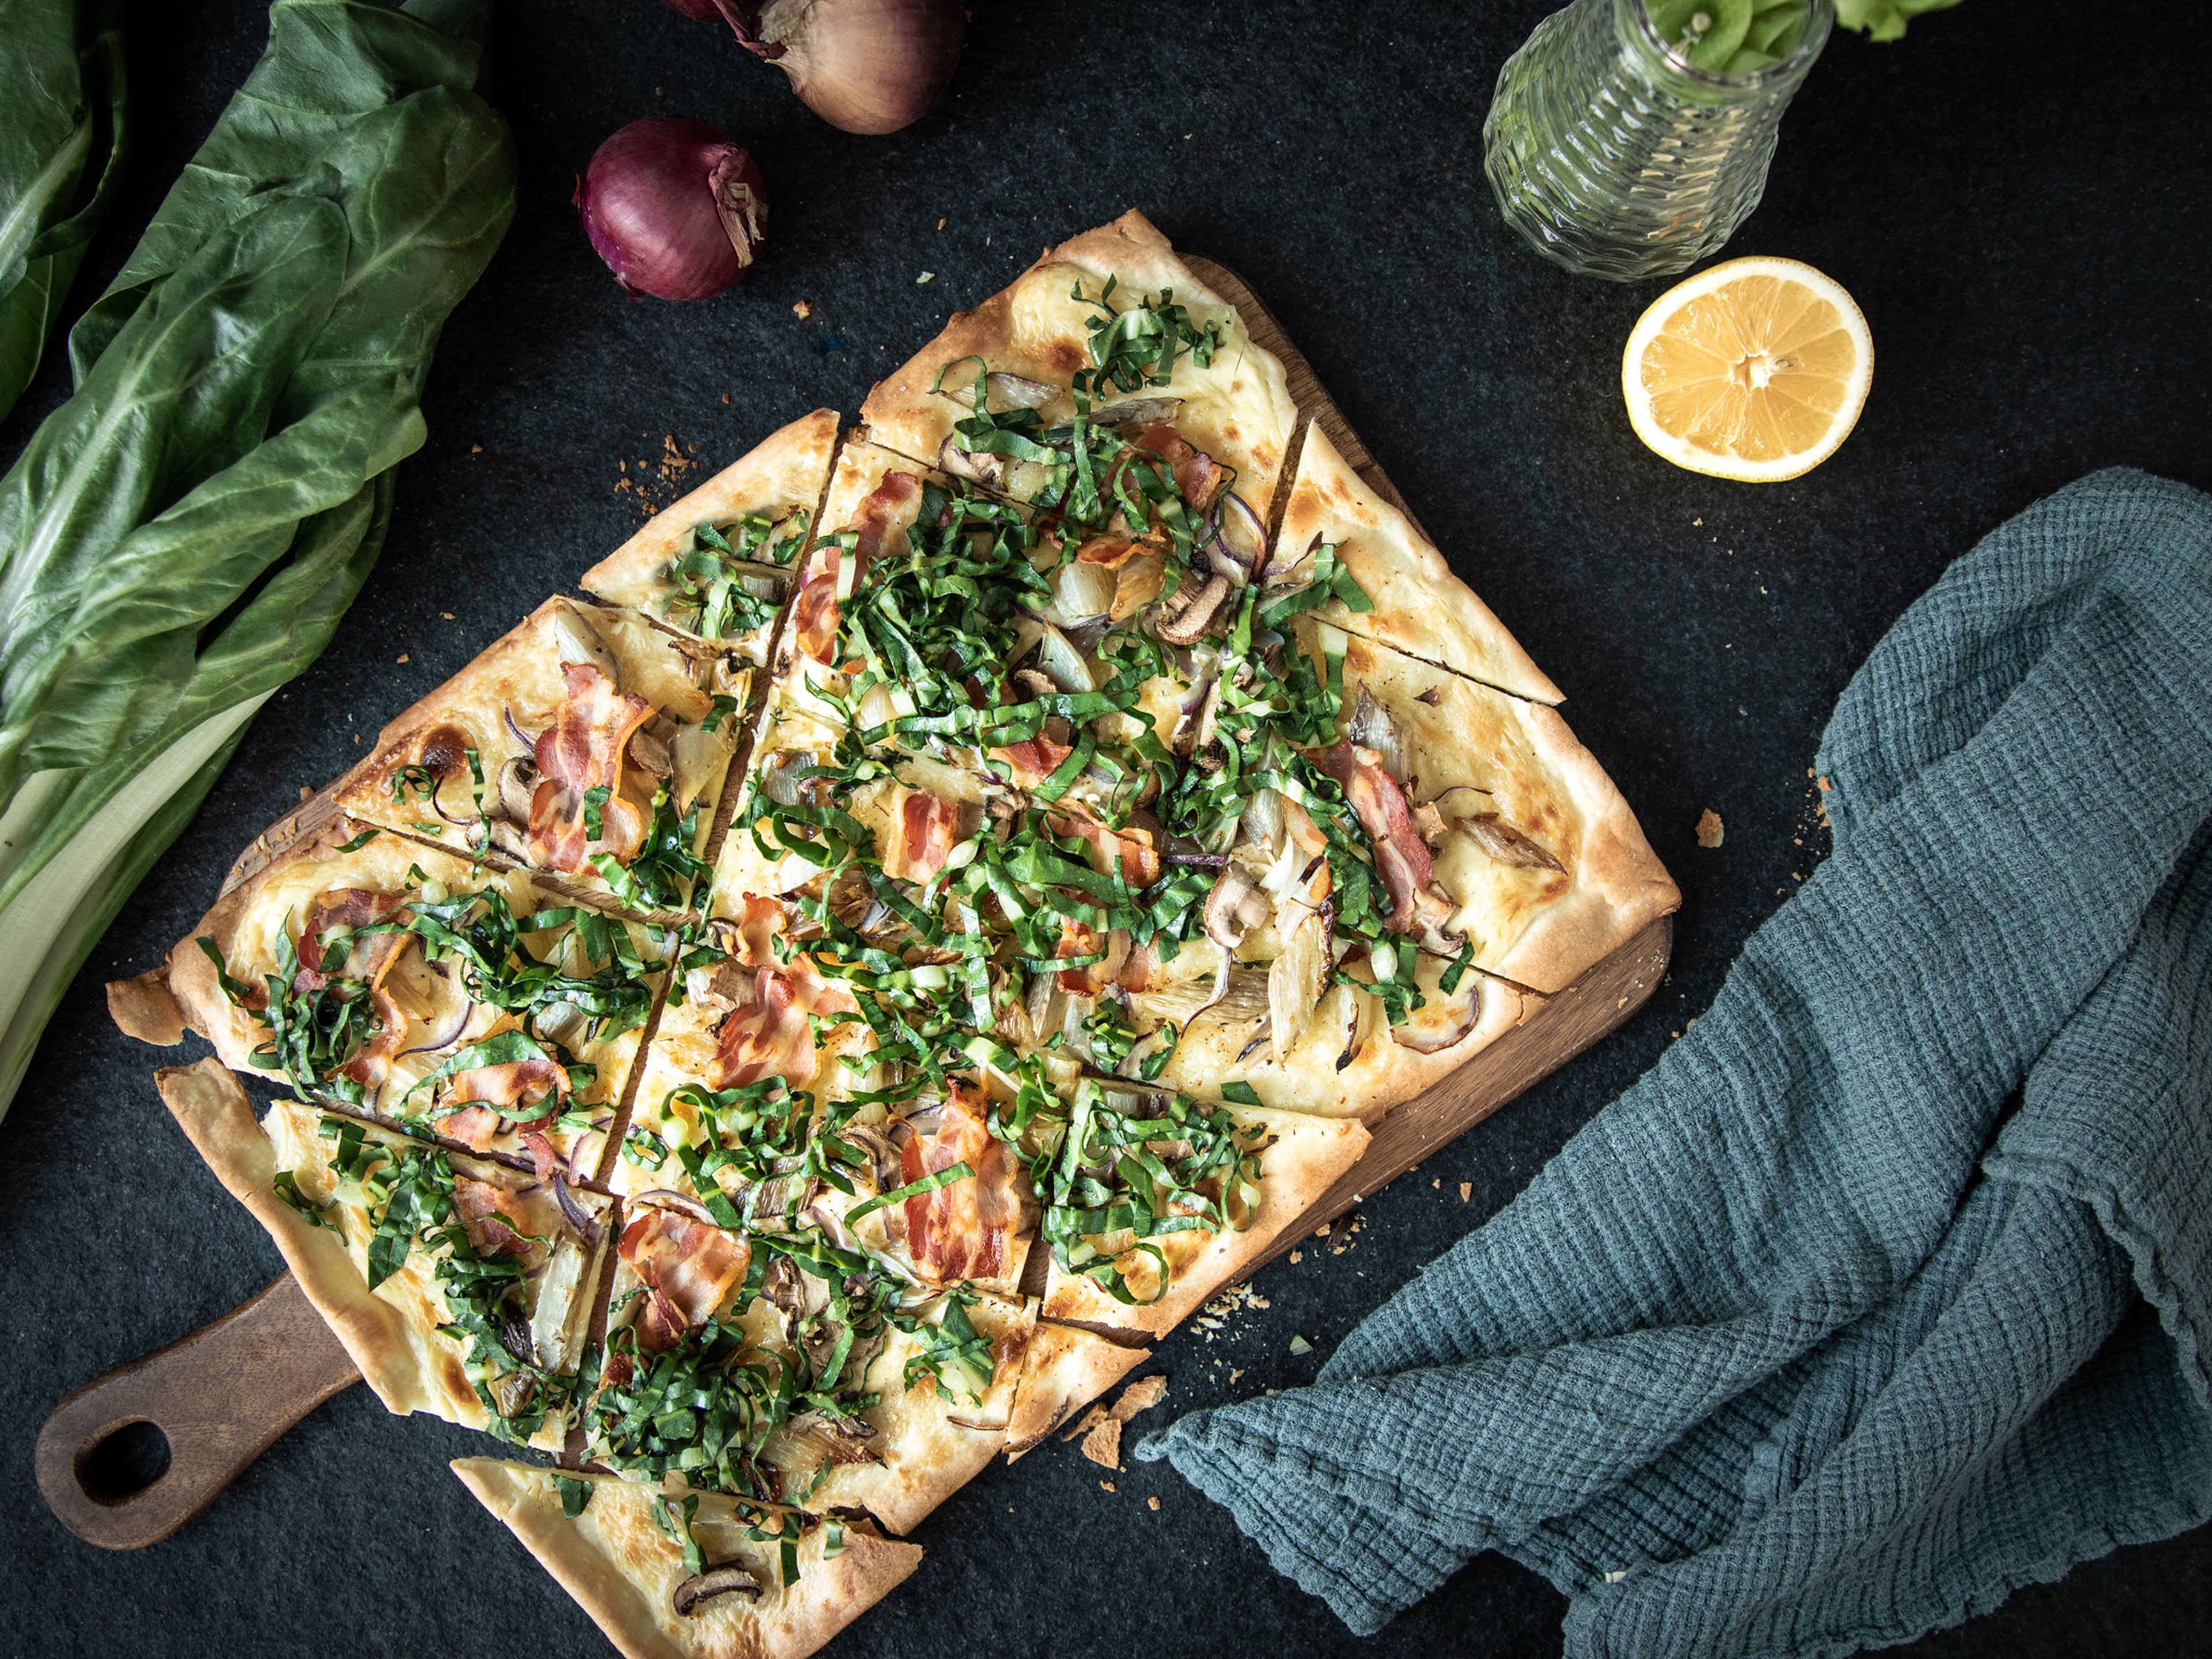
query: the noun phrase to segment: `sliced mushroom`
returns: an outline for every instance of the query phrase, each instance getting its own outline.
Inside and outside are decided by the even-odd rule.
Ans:
[[[1450,827],[1440,809],[1432,801],[1412,804],[1410,810],[1411,820],[1415,830],[1425,844],[1435,848],[1450,831]]]
[[[988,452],[973,452],[964,447],[957,434],[948,434],[940,446],[937,462],[944,471],[992,489],[1004,489],[1010,465],[1009,458]]]
[[[726,1594],[737,1593],[758,1600],[764,1593],[763,1585],[748,1569],[734,1564],[726,1564],[684,1578],[675,1586],[672,1602],[678,1615],[690,1617],[702,1603]]]
[[[540,775],[533,757],[520,754],[507,759],[500,767],[496,775],[496,793],[500,813],[517,824],[527,824]]]
[[[671,776],[673,768],[669,748],[648,729],[641,729],[632,733],[626,750],[627,759],[658,780],[664,780]]]
[[[1176,645],[1192,645],[1203,636],[1230,596],[1231,589],[1229,579],[1217,574],[1204,584],[1172,619],[1158,623],[1153,630],[1160,640]]]
[[[1092,425],[1116,428],[1172,422],[1185,400],[1170,397],[1149,397],[1127,399],[1094,409],[1088,417]]]
[[[1267,898],[1245,871],[1234,862],[1223,866],[1208,894],[1204,908],[1203,925],[1206,935],[1226,952],[1233,951],[1250,929],[1267,921],[1273,909]]]
[[[617,661],[593,621],[576,605],[564,599],[556,602],[551,621],[562,664],[587,664],[598,669],[618,690],[622,684]]]
[[[492,848],[520,861],[528,862],[529,855],[526,831],[522,825],[504,817],[486,820],[483,827],[484,835]]]
[[[489,1389],[495,1408],[502,1418],[514,1419],[524,1414],[533,1399],[536,1390],[536,1378],[526,1370],[516,1370],[503,1374],[491,1382]],[[523,1330],[524,1340],[528,1340],[527,1326]]]
[[[1012,677],[1012,684],[1021,695],[1022,702],[1053,696],[1060,690],[1049,676],[1036,669],[1024,668],[1015,672]]]

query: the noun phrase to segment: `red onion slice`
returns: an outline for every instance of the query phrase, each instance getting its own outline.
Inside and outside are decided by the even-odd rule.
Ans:
[[[456,1016],[439,1032],[420,1045],[403,1051],[398,1058],[404,1058],[413,1054],[436,1052],[449,1047],[465,1032],[477,1005],[474,1000],[465,998]]]
[[[638,1203],[652,1203],[665,1207],[678,1210],[707,1224],[719,1227],[720,1224],[701,1202],[672,1189],[656,1188],[637,1194],[633,1201]]]
[[[524,732],[517,722],[512,708],[503,708],[502,715],[507,729],[523,751],[534,757],[536,746],[535,739]]]
[[[604,1238],[604,1229],[599,1222],[582,1209],[562,1174],[556,1171],[551,1176],[551,1185],[557,1203],[572,1230],[587,1244],[597,1245]]]

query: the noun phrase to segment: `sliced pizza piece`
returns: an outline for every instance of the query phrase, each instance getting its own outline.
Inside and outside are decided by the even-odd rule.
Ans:
[[[1123,1346],[1084,1328],[1039,1322],[1031,1335],[1006,1431],[1006,1455],[1011,1462],[1036,1446],[1077,1411],[1097,1398],[1152,1355],[1150,1347]]]
[[[1301,611],[1521,697],[1552,705],[1563,696],[1486,604],[1462,580],[1406,515],[1358,477],[1317,422],[1308,425],[1295,477],[1271,556],[1261,574],[1261,618],[1275,628]]]
[[[156,1073],[161,1098],[216,1176],[270,1233],[296,1278],[387,1408],[400,1414],[421,1411],[515,1442],[556,1450],[562,1445],[596,1286],[611,1200],[581,1188],[409,1138],[363,1121],[280,1100],[257,1125],[246,1093],[216,1060]]]
[[[1002,1445],[1035,1316],[1033,1304],[963,1288],[911,1283],[847,1229],[792,1193],[787,1208],[689,1206],[675,1194],[649,1194],[635,1206],[620,1239],[605,1358],[586,1419],[590,1455],[613,1468],[816,1510],[862,1507],[902,1534],[981,1468]]]
[[[1160,1336],[1264,1256],[1284,1229],[1304,1221],[1306,1211],[1363,1155],[1370,1136],[1360,1121],[1249,1108],[1209,1108],[1171,1091],[1087,1079],[1076,1092],[1042,1224],[1054,1254],[1041,1314],[1050,1320]]]
[[[538,875],[549,884],[583,900],[653,915],[683,909],[698,877],[724,779],[740,740],[750,676],[718,651],[675,637],[635,612],[553,598],[447,683],[385,726],[374,753],[340,781],[338,805],[356,817]]]
[[[480,866],[339,815],[222,898],[158,969],[111,989],[111,1005],[126,1032],[173,1043],[186,1025],[207,1038],[232,1068],[280,1075],[307,1098],[444,1136],[471,1149],[520,1155],[576,1180],[592,1178],[635,1063],[642,1030],[665,973],[665,945],[645,927],[567,903],[523,874]]]
[[[598,1474],[580,1474],[486,1458],[469,1458],[450,1465],[465,1486],[567,1590],[627,1659],[802,1659],[820,1649],[916,1569],[924,1553],[919,1547],[884,1538],[867,1522],[811,1518],[791,1522],[721,1494],[669,1490]]]
[[[1336,782],[1370,838],[1394,930],[1541,994],[1557,992],[1658,917],[1679,908],[1680,896],[1619,791],[1554,709],[1512,696],[1307,616],[1293,622],[1302,648],[1342,690],[1337,743],[1311,751],[1315,763]]]
[[[939,337],[873,390],[861,410],[866,430],[877,443],[983,482],[1018,501],[1047,504],[1084,531],[1158,536],[1187,564],[1215,543],[1249,569],[1255,564],[1297,419],[1279,361],[1256,343],[1234,307],[1198,278],[1146,218],[1135,211],[1047,251],[1015,283],[974,309],[955,314]],[[1115,497],[1125,493],[1131,514],[1116,517]]]
[[[765,666],[776,621],[782,612],[836,453],[839,416],[825,408],[784,426],[751,451],[658,514],[580,580],[585,591],[690,635],[722,645],[747,664]]]

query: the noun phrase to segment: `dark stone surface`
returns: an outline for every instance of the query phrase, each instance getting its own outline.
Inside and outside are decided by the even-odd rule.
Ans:
[[[672,434],[712,468],[817,404],[850,408],[954,307],[993,293],[1044,244],[1139,204],[1180,244],[1236,266],[1276,312],[1442,544],[1570,695],[1570,719],[1626,793],[1686,893],[1672,980],[1629,1028],[1369,1203],[1354,1248],[1263,1273],[1267,1308],[1161,1347],[1173,1411],[1300,1382],[1382,1296],[1498,1206],[1709,1002],[1735,951],[1820,855],[1807,772],[1826,712],[1856,664],[1899,611],[1983,531],[2087,469],[2125,462],[2212,486],[2206,14],[2172,7],[2110,27],[2062,0],[1973,0],[1881,48],[1839,33],[1791,111],[1766,200],[1729,251],[1802,257],[1849,286],[1871,320],[1881,364],[1860,428],[1832,461],[1795,484],[1747,489],[1677,472],[1634,441],[1617,391],[1620,343],[1658,285],[1623,289],[1567,278],[1503,231],[1480,173],[1480,125],[1497,68],[1549,4],[979,4],[970,48],[943,111],[890,140],[832,132],[726,39],[646,0],[502,4],[487,88],[520,137],[520,216],[488,276],[453,319],[428,393],[428,447],[404,465],[384,562],[325,660],[270,708],[202,813],[131,903],[61,1008],[1,1134],[0,1652],[536,1654],[603,1651],[585,1619],[440,1466],[484,1443],[428,1419],[392,1419],[356,1388],[313,1414],[171,1541],[110,1557],[64,1534],[31,1482],[35,1427],[74,1387],[229,1310],[277,1271],[275,1249],[191,1156],[148,1081],[155,1056],[108,1025],[100,982],[149,966],[199,915],[234,851],[385,720],[628,533],[638,507],[617,484]],[[842,1639],[847,1655],[1553,1654],[1564,1601],[1530,1574],[1486,1558],[1373,1640],[1357,1643],[1164,1468],[1131,1466],[1110,1496],[1071,1446],[988,1472],[920,1529],[930,1557],[915,1579]],[[593,259],[568,205],[572,174],[617,125],[658,112],[708,118],[752,146],[771,185],[771,239],[757,276],[721,300],[684,307],[623,297]],[[2212,1615],[2212,1532],[2090,1564],[1913,1651],[1935,1656],[2201,1652]],[[97,292],[263,45],[252,0],[131,8],[138,149],[126,203],[97,246],[76,300]],[[4,459],[64,390],[53,362],[0,435]],[[1727,821],[1726,845],[1701,852],[1691,827],[1707,805]]]

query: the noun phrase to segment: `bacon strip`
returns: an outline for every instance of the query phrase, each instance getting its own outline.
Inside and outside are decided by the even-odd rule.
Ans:
[[[871,562],[882,556],[884,543],[898,526],[897,520],[905,509],[921,499],[921,484],[915,475],[904,471],[894,471],[887,474],[862,503],[854,523],[855,586],[864,576]]]
[[[440,1133],[480,1152],[489,1149],[502,1121],[496,1113],[483,1106],[471,1105],[437,1119],[436,1126]]]
[[[480,1103],[513,1115],[513,1109],[523,1103],[565,1096],[570,1086],[567,1071],[550,1059],[529,1058],[471,1068],[452,1075],[444,1085],[445,1097],[449,1101]]]
[[[632,735],[655,715],[652,703],[621,691],[592,665],[565,664],[562,668],[567,694],[552,726],[538,737],[534,757],[543,777],[532,798],[526,846],[532,861],[545,868],[570,872],[580,868],[592,845],[585,823],[587,793],[597,787],[611,792],[600,810],[601,834],[596,845],[623,862],[635,856],[643,842],[647,819],[640,807],[623,795],[624,752]]]
[[[1411,932],[1419,896],[1428,889],[1433,876],[1432,854],[1415,828],[1403,791],[1382,768],[1376,752],[1342,740],[1325,749],[1310,751],[1310,758],[1341,786],[1373,843],[1377,869],[1394,906],[1387,925],[1397,932]]]
[[[989,757],[1009,766],[1017,784],[1028,788],[1045,780],[1073,751],[1071,746],[1060,744],[1041,734],[1011,746],[988,750]]]
[[[373,1093],[382,1087],[404,1036],[406,1017],[381,984],[415,938],[405,931],[352,938],[344,962],[329,975],[320,969],[332,933],[370,927],[387,921],[405,903],[402,897],[359,888],[338,888],[327,890],[312,902],[302,926],[297,951],[301,965],[292,981],[292,994],[301,996],[321,989],[339,978],[366,981],[378,1020],[375,1036],[339,1068],[339,1073]]]
[[[1055,957],[1061,959],[1099,957],[1103,958],[1058,971],[1059,988],[1070,994],[1094,996],[1119,980],[1130,951],[1127,929],[1111,929],[1102,944],[1096,930],[1082,921],[1063,917],[1060,938],[1055,948]]]
[[[1167,462],[1182,498],[1195,511],[1208,507],[1227,473],[1210,455],[1194,447],[1167,425],[1153,425],[1139,433],[1134,441],[1136,448],[1150,452]]]
[[[499,1188],[465,1175],[456,1174],[454,1189],[455,1209],[464,1223],[470,1245],[481,1253],[494,1255],[527,1255],[531,1243],[521,1232],[517,1218],[504,1206],[507,1195]]]
[[[793,976],[774,968],[757,969],[749,1000],[725,1016],[716,1033],[716,1049],[709,1083],[716,1090],[743,1086],[775,1074],[799,1087],[811,1080],[819,1065],[816,1045]]]
[[[924,883],[942,869],[958,838],[961,810],[959,803],[901,787],[893,799],[890,833],[882,851],[882,867],[886,874],[898,879]]]
[[[941,1283],[961,1279],[988,1279],[1001,1276],[1010,1266],[1009,1240],[1021,1215],[1016,1171],[1004,1144],[991,1135],[963,1087],[955,1084],[941,1108],[934,1133],[912,1135],[902,1150],[901,1174],[908,1184],[965,1162],[974,1174],[933,1191],[903,1201],[908,1250],[916,1265]]]
[[[828,546],[821,566],[804,580],[793,606],[794,645],[803,655],[826,666],[833,665],[839,616],[837,592],[841,565],[841,548]]]
[[[1108,535],[1097,535],[1086,539],[1077,550],[1078,562],[1117,570],[1139,551],[1139,544],[1121,537]]]
[[[1116,830],[1077,805],[1055,811],[1049,821],[1055,836],[1080,837],[1089,844],[1091,865],[1102,873],[1111,873],[1117,865],[1124,880],[1135,888],[1148,887],[1159,879],[1161,863],[1152,830],[1134,823]]]
[[[674,1346],[685,1332],[714,1316],[733,1286],[743,1280],[750,1263],[750,1245],[740,1236],[675,1212],[647,1208],[623,1230],[617,1254],[649,1290],[647,1305],[640,1326],[641,1344],[655,1352]]]

